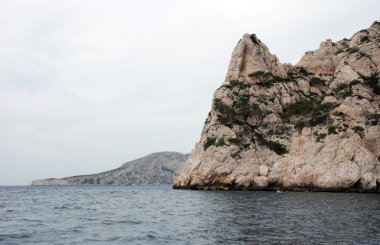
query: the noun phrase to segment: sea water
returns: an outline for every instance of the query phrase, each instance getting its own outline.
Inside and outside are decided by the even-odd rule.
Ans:
[[[0,187],[0,244],[271,244],[380,244],[380,195],[376,194],[345,193],[271,192],[209,191],[173,190],[170,186],[27,186],[23,187]]]

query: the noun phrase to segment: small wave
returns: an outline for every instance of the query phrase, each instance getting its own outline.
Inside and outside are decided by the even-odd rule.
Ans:
[[[20,234],[14,234],[0,235],[0,239],[6,241],[4,240],[13,239],[22,239],[31,238],[32,236],[31,234],[27,233],[24,233]]]
[[[72,232],[75,233],[81,233],[83,231],[79,229],[73,229]]]
[[[156,236],[149,234],[146,236],[146,238],[151,239],[156,239]]]
[[[117,237],[112,237],[105,240],[107,241],[116,241],[121,239],[123,237],[119,236],[115,236]]]
[[[141,224],[143,223],[141,221],[127,220],[105,220],[101,222],[103,223],[102,224],[108,225],[117,224],[130,224],[134,225]]]
[[[115,221],[116,223],[121,224],[141,224],[144,222],[132,220],[118,220],[120,221]]]
[[[113,193],[111,197],[102,187],[70,187],[60,188],[49,187],[42,194],[39,188],[32,188],[30,192],[25,192],[26,201],[20,202],[18,193],[10,195],[10,190],[5,190],[7,195],[6,206],[0,210],[0,244],[39,244],[43,243],[54,244],[95,244],[171,244],[175,243],[188,244],[253,244],[264,243],[305,244],[311,241],[322,244],[326,241],[333,243],[379,244],[380,238],[380,201],[377,195],[366,194],[360,195],[344,194],[344,200],[351,205],[342,206],[343,194],[278,193],[256,192],[190,192],[180,192],[173,190],[173,195],[167,187],[144,187],[143,192],[135,187],[106,187],[112,190],[117,189],[121,194]],[[38,205],[31,204],[32,197],[39,199]],[[132,191],[137,193],[130,197]]]
[[[61,210],[69,209],[69,207],[65,206],[56,206],[52,209]]]

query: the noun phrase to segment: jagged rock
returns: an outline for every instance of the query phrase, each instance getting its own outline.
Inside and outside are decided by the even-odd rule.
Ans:
[[[96,174],[76,176],[59,179],[52,178],[50,179],[34,180],[31,185],[72,185],[91,184],[114,185],[141,184],[168,184],[172,182],[174,176],[176,176],[180,171],[188,157],[188,155],[175,152],[158,152],[146,156],[123,164],[122,166],[116,169]]]
[[[330,88],[335,89],[341,84],[350,81],[356,80],[360,78],[360,76],[350,65],[343,63],[342,63],[337,66],[335,74],[336,78],[334,80],[330,85]]]
[[[355,96],[356,97],[347,97],[339,106],[336,110],[337,113],[343,113],[345,116],[346,120],[351,120],[349,121],[355,122],[366,123],[368,120],[367,115],[370,114],[375,114],[379,111],[379,107],[378,103],[371,103],[369,100],[365,99],[359,99],[359,98]]]
[[[309,72],[319,74],[333,74],[337,65],[338,60],[335,54],[338,50],[336,45],[329,39],[321,43],[319,49],[315,51],[310,51],[305,53],[305,54],[297,65],[305,68]]]
[[[380,59],[380,22],[375,22],[370,28],[359,32],[350,39],[344,39],[335,43],[330,40],[323,42],[318,50],[307,53],[296,66],[282,65],[255,36],[244,35],[233,52],[225,83],[215,92],[212,109],[202,131],[201,138],[196,145],[180,175],[175,178],[172,188],[217,189],[267,190],[353,191],[380,192],[380,107],[379,63]],[[247,76],[256,71],[256,76]],[[269,71],[272,76],[265,76]]]
[[[324,99],[322,103],[331,103],[335,104],[338,103],[337,97],[336,99],[334,96],[327,96],[325,97],[324,98]]]
[[[232,54],[228,70],[225,81],[227,83],[234,80],[239,81],[255,82],[261,79],[259,76],[251,76],[249,75],[255,72],[266,72],[272,74],[269,76],[286,77],[286,73],[284,69],[280,63],[275,55],[272,55],[266,45],[259,40],[254,34],[244,34],[243,38],[239,41]]]
[[[260,176],[267,176],[268,174],[268,170],[269,170],[267,166],[263,165],[259,167],[259,172]]]
[[[378,22],[375,22],[370,28],[357,32],[350,40],[345,39],[335,43],[329,39],[321,44],[319,49],[315,51],[309,51],[303,56],[297,66],[304,67],[309,72],[316,74],[334,74],[336,77],[335,81],[338,82],[351,81],[357,79],[361,76],[370,76],[380,71],[380,60],[379,56],[380,48],[379,44],[380,26]]]

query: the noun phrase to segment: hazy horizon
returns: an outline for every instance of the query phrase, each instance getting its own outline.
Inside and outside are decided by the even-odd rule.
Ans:
[[[0,87],[0,185],[28,185],[34,179],[90,174],[113,169],[128,161],[159,151],[175,151],[189,154],[200,136],[204,121],[210,109],[213,92],[224,80],[232,50],[244,33],[255,33],[283,63],[297,63],[306,51],[317,49],[322,41],[329,39],[335,41],[352,36],[355,32],[368,27],[379,17],[380,2],[375,0],[359,1],[297,1],[155,1],[151,0],[137,1],[16,1],[0,2]]]

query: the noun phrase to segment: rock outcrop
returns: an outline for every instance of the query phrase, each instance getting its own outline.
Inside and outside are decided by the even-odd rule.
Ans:
[[[286,73],[276,56],[271,54],[267,46],[258,39],[255,34],[244,34],[243,38],[239,41],[232,54],[228,70],[225,81],[228,83],[233,80],[238,81],[249,81],[253,82],[272,74],[275,76],[284,78],[286,77]],[[262,76],[255,76],[255,72],[263,72]]]
[[[233,52],[226,79],[222,86],[216,90],[211,111],[206,121],[199,141],[196,145],[180,175],[175,178],[172,188],[209,189],[265,190],[351,191],[380,192],[380,54],[380,22],[374,22],[372,26],[355,34],[352,38],[334,42],[330,40],[323,42],[318,50],[307,53],[296,66],[280,64],[276,57],[270,54],[266,46],[253,35],[244,35]]]
[[[85,184],[118,185],[141,184],[171,184],[174,176],[178,175],[181,169],[188,158],[188,154],[183,154],[175,152],[158,152],[146,156],[126,163],[116,169],[109,171],[96,174],[76,176],[59,179],[52,178],[50,179],[34,180],[31,185],[80,185]]]

